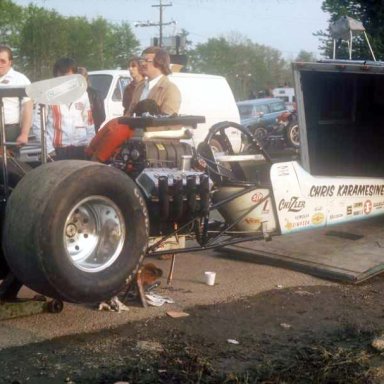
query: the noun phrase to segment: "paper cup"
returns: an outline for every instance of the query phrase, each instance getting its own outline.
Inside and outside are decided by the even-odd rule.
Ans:
[[[216,272],[207,271],[204,273],[205,277],[205,283],[210,286],[213,286],[215,283]]]

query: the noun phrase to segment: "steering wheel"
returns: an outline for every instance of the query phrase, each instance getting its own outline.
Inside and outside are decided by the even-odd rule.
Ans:
[[[210,142],[218,137],[223,146],[223,150],[227,152],[228,154],[233,155],[234,153],[232,146],[226,134],[225,133],[225,129],[232,127],[240,131],[247,140],[247,151],[254,150],[258,153],[262,154],[268,162],[272,162],[272,160],[268,153],[265,150],[263,146],[257,138],[251,133],[249,129],[240,124],[233,122],[225,121],[214,124],[210,129],[204,141],[205,145],[210,145]]]
[[[237,162],[231,162],[230,169],[216,161],[214,148],[212,148],[211,143],[213,141],[219,142],[224,147],[221,149],[229,155],[235,155],[231,144],[224,130],[231,127],[240,131],[247,139],[248,143],[247,152],[255,151],[255,153],[260,153],[263,155],[267,162],[272,162],[270,157],[263,147],[247,128],[237,123],[226,121],[212,125],[204,141],[199,144],[197,148],[197,152],[205,161],[210,172],[210,176],[214,182],[219,183],[225,180],[234,180],[238,179],[233,174],[242,175],[243,171]]]

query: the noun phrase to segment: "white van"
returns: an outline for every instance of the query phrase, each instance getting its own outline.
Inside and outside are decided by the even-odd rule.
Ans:
[[[125,87],[130,83],[132,79],[128,70],[103,70],[99,71],[93,71],[89,72],[89,81],[92,87],[98,90],[101,96],[104,100],[105,112],[107,121],[115,117],[122,116],[123,112],[122,100]]]
[[[274,88],[272,91],[272,95],[274,98],[278,98],[282,99],[285,103],[288,110],[292,110],[296,109],[296,101],[295,92],[294,88],[286,87],[280,87],[278,88]]]
[[[240,123],[240,119],[238,109],[232,92],[225,78],[221,76],[200,74],[184,73],[177,72],[169,75],[169,79],[177,85],[180,90],[182,97],[181,107],[179,113],[183,115],[204,115],[207,123],[198,125],[197,129],[193,130],[193,145],[197,146],[206,136],[210,127],[217,122],[226,121],[231,121],[236,123]],[[98,90],[104,98],[107,120],[119,116],[123,115],[122,99],[124,87],[130,80],[129,72],[120,70],[89,71],[89,79],[92,86]],[[241,144],[241,135],[239,130],[229,128],[225,131],[229,137],[235,151],[239,151]]]

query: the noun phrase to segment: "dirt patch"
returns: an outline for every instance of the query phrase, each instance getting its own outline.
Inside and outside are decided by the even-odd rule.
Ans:
[[[341,285],[332,287],[318,286],[272,290],[255,296],[232,302],[191,308],[187,310],[189,317],[178,319],[163,317],[152,320],[127,324],[119,328],[94,334],[60,338],[47,342],[9,349],[0,351],[0,383],[114,383],[118,381],[133,383],[346,383],[378,383],[384,381],[384,356],[371,347],[372,340],[384,330],[384,312],[383,299],[384,279],[380,276],[360,286]]]

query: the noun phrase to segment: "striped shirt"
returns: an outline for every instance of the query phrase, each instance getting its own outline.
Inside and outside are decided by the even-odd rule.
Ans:
[[[71,104],[66,104],[49,106],[47,112],[46,135],[47,133],[47,146],[48,152],[56,148],[71,146],[87,146],[95,135],[95,131],[89,99],[86,91],[81,97]]]

